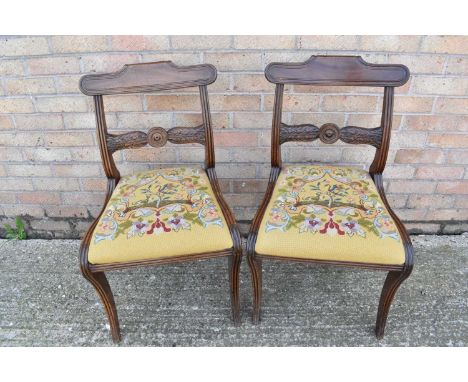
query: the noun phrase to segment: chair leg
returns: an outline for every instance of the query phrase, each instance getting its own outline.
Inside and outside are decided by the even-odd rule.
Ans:
[[[112,338],[115,344],[121,341],[121,337],[119,323],[114,298],[109,284],[104,272],[94,272],[86,271],[88,272],[83,272],[83,276],[93,285],[100,297],[104,305],[108,318],[110,326]]]
[[[252,278],[253,292],[253,314],[252,318],[254,324],[258,324],[260,320],[261,307],[262,289],[262,269],[261,260],[256,259],[252,256],[248,256],[248,262],[250,269]]]
[[[229,274],[230,288],[231,302],[232,316],[233,320],[236,325],[240,325],[241,320],[240,317],[240,309],[239,286],[239,278],[241,261],[242,257],[233,250],[233,254],[229,258]]]
[[[411,272],[411,267],[407,270],[403,271],[390,271],[387,276],[382,290],[379,305],[376,323],[375,334],[378,339],[383,339],[385,327],[390,306],[397,290],[404,280],[410,276]]]

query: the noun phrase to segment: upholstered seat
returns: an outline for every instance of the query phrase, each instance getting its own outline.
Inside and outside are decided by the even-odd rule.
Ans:
[[[134,261],[229,250],[234,246],[228,226],[217,202],[205,171],[200,168],[180,168],[161,169],[143,172],[122,178],[119,182],[106,206],[105,210],[95,228],[91,240],[88,255],[88,259],[91,264],[104,264]]]
[[[260,255],[276,256],[320,260],[395,265],[405,264],[404,247],[396,225],[385,207],[371,178],[367,172],[356,168],[306,165],[304,166],[283,166],[259,229],[255,250]]]

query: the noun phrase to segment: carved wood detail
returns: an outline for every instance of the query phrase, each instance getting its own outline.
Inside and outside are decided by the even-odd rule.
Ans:
[[[159,127],[152,127],[148,132],[147,136],[148,144],[154,147],[160,147],[164,146],[167,142],[168,138],[168,133],[163,128]]]
[[[340,129],[334,124],[327,123],[321,126],[320,128],[312,124],[290,125],[282,123],[281,125],[280,138],[280,144],[292,141],[313,141],[319,138],[323,143],[330,144],[334,143],[338,140],[351,144],[366,144],[371,145],[377,148],[380,148],[382,137],[382,127],[370,128],[365,128],[353,126],[346,126]]]
[[[205,133],[203,124],[195,127],[176,127],[166,130],[160,127],[153,127],[147,133],[140,131],[134,131],[122,134],[107,134],[107,145],[109,152],[113,153],[116,151],[123,149],[130,149],[143,147],[148,144],[154,147],[163,147],[168,141],[175,144],[198,143],[204,145],[205,141]]]

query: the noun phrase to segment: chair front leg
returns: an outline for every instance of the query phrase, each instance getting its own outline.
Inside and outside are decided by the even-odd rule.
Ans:
[[[378,311],[376,323],[375,334],[378,339],[382,339],[384,335],[384,332],[388,314],[392,301],[399,287],[405,279],[407,279],[411,273],[413,267],[409,267],[407,270],[401,271],[390,271],[387,275],[381,294]]]
[[[253,290],[253,313],[252,318],[254,324],[258,324],[260,320],[261,307],[262,291],[262,267],[261,260],[249,254],[248,258],[248,262],[251,273]]]
[[[235,249],[234,248],[231,256],[229,256],[229,274],[230,288],[231,302],[232,316],[233,320],[236,325],[240,325],[241,320],[240,315],[240,309],[239,286],[239,282],[240,268],[242,257],[242,253]]]
[[[117,312],[115,303],[113,295],[109,284],[104,272],[91,272],[88,270],[82,272],[84,277],[93,285],[100,297],[104,305],[108,318],[110,326],[112,338],[115,344],[121,341],[121,337],[119,324]]]

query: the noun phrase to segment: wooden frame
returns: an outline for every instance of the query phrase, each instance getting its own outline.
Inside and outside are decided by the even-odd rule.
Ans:
[[[413,266],[413,248],[406,230],[389,205],[384,192],[382,176],[385,166],[389,147],[393,110],[394,87],[404,85],[409,78],[409,69],[402,65],[376,65],[367,63],[359,56],[314,56],[302,63],[270,63],[265,70],[265,75],[268,81],[276,84],[272,128],[271,161],[271,171],[268,186],[263,200],[251,224],[247,242],[247,256],[252,278],[254,292],[253,301],[253,323],[259,323],[262,292],[262,260],[300,261],[310,263],[357,267],[388,271],[381,295],[377,316],[375,332],[377,338],[382,339],[390,306],[398,287],[411,273]],[[340,140],[352,144],[368,144],[375,147],[376,151],[369,173],[374,182],[382,200],[396,224],[404,245],[405,253],[405,263],[401,266],[338,261],[329,261],[261,255],[255,252],[255,247],[259,228],[281,170],[281,144],[290,141],[313,141],[317,139],[329,144]],[[332,86],[361,86],[384,87],[384,92],[381,125],[377,128],[367,129],[359,127],[349,126],[340,129],[334,124],[326,124],[320,127],[309,124],[289,126],[281,122],[284,84]]]
[[[209,64],[189,66],[178,66],[168,60],[160,62],[126,65],[120,71],[113,73],[85,75],[80,79],[80,89],[84,94],[93,96],[94,100],[97,128],[97,135],[105,174],[108,180],[106,198],[102,211],[88,230],[82,242],[80,250],[80,265],[83,276],[94,286],[104,305],[109,320],[113,342],[119,342],[121,337],[117,313],[113,295],[104,272],[114,270],[139,266],[156,265],[225,256],[229,257],[229,278],[232,314],[235,324],[240,324],[239,283],[239,270],[242,256],[241,239],[239,231],[232,213],[222,196],[215,171],[215,160],[211,119],[208,97],[207,86],[215,81],[217,76],[216,68]],[[120,178],[120,174],[111,155],[116,151],[122,149],[142,147],[148,144],[154,147],[162,147],[168,141],[178,144],[189,143],[197,143],[205,146],[205,160],[204,167],[215,195],[226,221],[233,240],[233,249],[209,253],[188,254],[183,256],[119,263],[93,265],[88,262],[89,245],[95,228]],[[195,127],[175,127],[166,131],[160,127],[153,127],[148,133],[137,131],[117,135],[109,134],[107,130],[103,99],[103,95],[152,92],[191,87],[199,86],[203,124]]]

